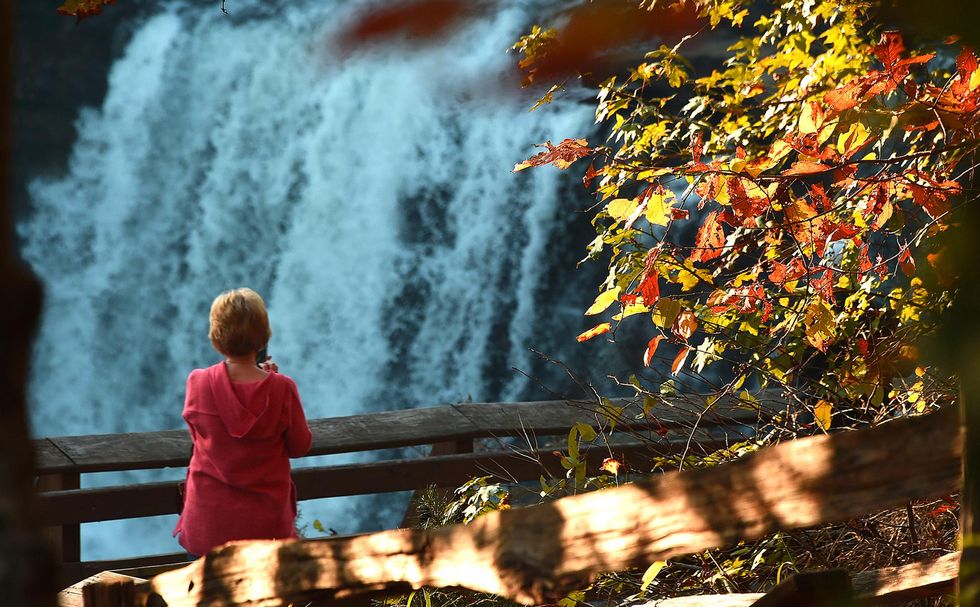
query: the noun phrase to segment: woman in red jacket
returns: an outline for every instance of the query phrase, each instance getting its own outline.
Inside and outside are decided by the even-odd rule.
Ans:
[[[257,354],[265,348],[271,335],[267,312],[262,298],[251,289],[243,288],[222,293],[214,300],[210,312],[210,340],[215,349],[225,357],[223,361],[206,369],[196,369],[188,376],[183,417],[188,424],[193,444],[193,453],[188,470],[183,510],[174,532],[180,544],[192,555],[201,555],[231,540],[295,538],[296,491],[290,476],[289,458],[303,456],[311,446],[312,436],[304,414],[296,384],[269,360],[256,367]]]

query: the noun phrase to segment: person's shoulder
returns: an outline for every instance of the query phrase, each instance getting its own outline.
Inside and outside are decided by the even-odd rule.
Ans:
[[[293,390],[297,390],[297,386],[295,381],[289,376],[285,374],[276,372],[272,374],[273,380]]]
[[[206,380],[210,372],[218,365],[222,364],[224,363],[218,363],[207,368],[196,368],[190,371],[187,378],[187,384],[197,383]]]

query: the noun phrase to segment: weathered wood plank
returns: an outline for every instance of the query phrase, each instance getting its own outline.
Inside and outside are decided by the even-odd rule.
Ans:
[[[471,438],[480,432],[450,405],[434,407],[381,412],[341,417],[311,420],[310,426],[315,438],[309,455],[321,455],[429,444]]]
[[[100,586],[110,586],[122,583],[131,584],[144,582],[147,580],[110,571],[104,571],[95,574],[59,592],[57,599],[57,607],[85,607],[84,595],[86,587],[93,588]]]
[[[525,434],[550,435],[566,433],[577,421],[599,426],[599,422],[587,406],[566,401],[543,401],[523,403],[483,403],[443,406],[311,420],[310,425],[314,435],[310,456],[401,447],[489,437],[513,437]],[[187,466],[192,445],[188,434],[184,429],[155,432],[57,437],[35,440],[34,445],[39,457],[37,469],[40,474],[60,471],[93,472]],[[627,408],[619,429],[689,428],[704,409],[703,396],[669,398],[654,411],[654,418],[642,418],[642,406],[622,399],[613,402]],[[759,413],[738,405],[736,400],[729,397],[712,406],[701,422],[705,427],[727,424],[753,424]],[[767,411],[782,406],[764,401]]]
[[[888,603],[953,593],[960,559],[960,553],[951,553],[937,558],[905,565],[851,574],[851,583],[855,598],[866,604]],[[728,594],[702,595],[653,600],[635,607],[750,607],[763,597],[763,593],[736,593]]]
[[[73,469],[78,472],[112,471],[187,466],[191,451],[191,442],[187,430],[170,430],[155,432],[56,437],[48,438],[60,450],[69,456],[74,463]],[[42,474],[48,471],[47,462],[40,462],[37,471]]]
[[[937,558],[905,565],[852,574],[852,585],[856,597],[861,598],[873,599],[877,602],[909,601],[914,599],[953,593],[961,555],[957,552],[944,555]]]
[[[46,474],[67,471],[73,471],[76,465],[67,455],[62,452],[50,438],[35,439],[31,442],[35,453],[36,470],[41,470]]]
[[[553,602],[602,571],[616,570],[761,537],[779,530],[802,528],[846,519],[954,490],[960,485],[959,466],[961,448],[957,410],[950,407],[927,417],[891,421],[878,428],[790,441],[725,465],[670,474],[627,486],[570,497],[537,506],[490,513],[467,525],[425,530],[395,530],[351,538],[302,542],[268,541],[231,543],[184,568],[156,576],[149,584],[172,607],[201,604],[285,605],[294,597],[347,598],[373,592],[403,592],[408,588],[462,586],[528,603]]]
[[[395,460],[340,466],[294,469],[293,477],[300,500],[412,490],[434,485],[441,487],[456,487],[476,475],[496,475],[504,479],[533,480],[544,474],[564,475],[564,470],[551,450],[538,450],[520,455],[510,452],[497,452],[426,457],[412,460]],[[45,511],[45,523],[80,523],[173,514],[178,512],[178,481],[49,492],[39,496]],[[613,452],[618,455],[624,454],[632,461],[647,461],[652,455],[647,445],[640,442],[614,447]],[[582,450],[594,471],[609,453],[605,448],[596,447]],[[681,442],[672,447],[676,451],[684,446]]]
[[[184,566],[191,560],[185,552],[167,554],[147,555],[122,559],[104,560],[62,564],[59,577],[60,581],[60,588],[66,588],[101,572],[110,571],[134,577],[147,579],[157,574]]]
[[[567,432],[576,422],[585,422],[596,428],[605,423],[596,413],[596,404],[589,402],[565,401],[541,401],[543,402],[458,404],[453,406],[486,436],[514,436],[515,429],[525,429],[528,434],[552,435]],[[706,407],[704,394],[666,398],[653,411],[650,417],[644,416],[642,403],[627,399],[613,399],[612,404],[625,409],[616,426],[621,430],[665,427],[671,429],[692,427],[699,415],[703,415],[702,424],[709,426],[743,424],[755,424],[760,412],[740,403],[736,397],[726,396],[710,407]],[[784,408],[786,403],[763,399],[759,406],[768,413]]]

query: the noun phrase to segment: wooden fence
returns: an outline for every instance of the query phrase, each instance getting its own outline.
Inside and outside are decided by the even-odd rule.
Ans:
[[[602,573],[762,537],[777,531],[803,528],[844,520],[957,490],[961,485],[962,443],[957,409],[950,407],[928,416],[890,421],[873,429],[800,439],[768,448],[723,466],[675,472],[616,488],[573,496],[536,506],[488,513],[470,524],[424,530],[400,529],[360,536],[309,541],[259,541],[231,543],[186,566],[143,580],[127,578],[95,583],[86,589],[89,605],[284,605],[322,600],[331,604],[427,586],[461,586],[530,604],[553,602]],[[839,589],[866,602],[893,600],[949,591],[956,577],[956,555],[844,578]],[[794,605],[806,583],[797,582],[760,597],[737,595],[668,601],[669,605]]]
[[[565,475],[553,448],[542,447],[538,439],[566,434],[579,421],[596,428],[609,426],[609,420],[596,414],[594,404],[566,401],[513,403],[471,403],[311,420],[314,441],[308,457],[432,444],[430,456],[355,464],[294,469],[293,476],[300,500],[420,489],[427,486],[456,487],[475,475],[491,474],[510,481],[535,480],[542,474]],[[80,489],[82,473],[186,467],[192,443],[185,429],[159,432],[50,438],[34,440],[42,516],[63,563],[63,582],[67,585],[100,571],[137,568],[147,572],[183,560],[183,553],[147,556],[106,561],[80,562],[80,523],[178,513],[178,481]],[[659,403],[652,415],[644,415],[641,406],[623,400],[611,403],[623,409],[615,415],[617,435],[631,440],[583,451],[593,470],[610,454],[631,459],[679,452],[690,447],[689,438],[693,436],[696,447],[712,450],[741,437],[758,422],[760,409],[768,415],[781,407],[779,400],[766,398],[751,406],[733,399],[721,400],[706,411],[702,397],[676,398]],[[494,449],[473,452],[477,439],[500,439]],[[515,439],[511,448],[503,440]]]

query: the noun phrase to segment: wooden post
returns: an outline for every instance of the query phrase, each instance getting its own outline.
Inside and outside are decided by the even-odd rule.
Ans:
[[[429,456],[447,455],[473,453],[474,449],[474,440],[470,438],[433,444],[430,449]],[[412,495],[400,526],[404,528],[412,527],[417,525],[419,521],[419,512],[417,508],[418,491],[414,491]],[[449,494],[447,489],[440,489],[443,495]]]
[[[43,533],[55,551],[55,559],[61,563],[77,563],[81,561],[80,554],[80,525],[76,523],[53,527],[44,528]],[[80,474],[69,472],[39,476],[35,487],[38,493],[49,491],[80,489]]]

